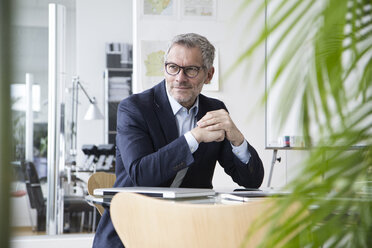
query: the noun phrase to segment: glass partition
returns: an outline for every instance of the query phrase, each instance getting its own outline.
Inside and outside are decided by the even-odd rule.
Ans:
[[[83,87],[101,111],[105,108],[104,75],[106,65],[106,42],[132,43],[132,0],[115,0],[103,1],[99,0],[87,1],[65,0],[13,0],[11,25],[12,33],[11,53],[13,66],[11,87],[12,123],[14,132],[12,134],[12,169],[14,176],[11,190],[20,194],[11,198],[12,208],[12,229],[14,235],[39,235],[83,232],[87,233],[94,232],[97,215],[84,199],[87,192],[87,180],[92,171],[81,172],[84,164],[86,157],[81,148],[86,144],[105,145],[104,119],[91,121],[87,121],[84,116],[91,101],[83,95]],[[49,37],[51,33],[49,19],[49,7],[51,3],[64,6],[65,12],[63,25],[66,33],[62,39],[66,44],[57,49],[62,56],[56,60],[58,65],[64,62],[64,69],[53,76],[57,79],[55,95],[48,99],[50,89],[49,78],[53,70],[49,66],[51,55]],[[59,129],[51,136],[51,126],[56,127],[58,122]],[[56,113],[58,118],[51,119],[50,113]],[[78,91],[74,85],[77,81],[81,83]],[[56,102],[56,96],[61,94],[60,99]],[[82,205],[71,205],[77,202]],[[53,141],[51,137],[58,139]]]
[[[59,198],[61,202],[53,209],[58,209],[61,213],[57,224],[61,227],[48,233],[53,234],[67,232],[78,232],[83,231],[80,224],[81,214],[75,217],[69,212],[63,211],[63,201],[71,193],[63,190],[67,181],[63,168],[59,168],[58,185],[56,180],[48,176],[48,164],[47,160],[48,148],[48,111],[51,101],[48,97],[48,76],[50,72],[48,65],[50,52],[47,50],[50,46],[48,39],[49,32],[49,12],[48,5],[52,2],[64,7],[66,19],[63,25],[67,35],[63,38],[66,47],[59,53],[63,54],[66,66],[63,73],[58,76],[65,82],[76,73],[75,32],[75,0],[60,0],[55,1],[43,0],[39,1],[21,0],[14,0],[12,8],[11,33],[12,44],[11,49],[12,62],[11,103],[13,133],[12,138],[12,168],[14,175],[11,191],[16,192],[11,200],[13,210],[12,225],[14,235],[24,235],[45,234],[48,229],[46,218],[48,210],[47,197],[51,190],[57,190],[61,192]],[[70,107],[64,105],[65,97],[60,99],[63,105],[62,118],[62,127],[66,126],[70,121],[69,117]],[[62,147],[69,146],[69,139],[66,139]],[[65,86],[61,86],[59,92],[65,92]],[[63,138],[70,136],[64,133]],[[48,178],[51,183],[48,187]],[[51,168],[56,168],[54,163]]]

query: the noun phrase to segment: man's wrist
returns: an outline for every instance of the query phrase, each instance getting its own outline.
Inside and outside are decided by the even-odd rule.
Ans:
[[[199,144],[191,132],[192,131],[189,131],[185,133],[184,136],[188,145],[192,154],[193,153],[198,149]]]
[[[239,160],[245,164],[246,164],[249,162],[251,155],[248,149],[248,142],[244,139],[243,143],[241,145],[237,146],[235,146],[230,142],[232,146],[232,150],[235,155],[236,156],[240,159]]]
[[[231,144],[236,147],[240,146],[241,145],[242,145],[245,140],[243,135],[240,135],[242,136],[238,139],[240,140],[231,141]]]
[[[190,133],[194,138],[197,142],[199,144],[201,143],[201,139],[197,130],[199,128],[197,127],[195,128],[188,132],[190,132]]]

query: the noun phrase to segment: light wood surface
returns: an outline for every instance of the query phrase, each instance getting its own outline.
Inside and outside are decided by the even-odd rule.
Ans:
[[[132,193],[117,193],[111,202],[110,211],[112,222],[117,232],[125,247],[130,248],[140,247],[144,248],[148,247],[155,248],[175,247],[179,248],[186,247],[211,247],[215,248],[220,247],[226,248],[231,247],[240,247],[253,221],[259,218],[260,214],[265,213],[270,204],[266,200],[249,202],[243,204],[233,205],[229,205],[219,204],[215,205],[183,203],[167,201]],[[265,227],[253,236],[248,243],[246,247],[255,247],[262,237]]]
[[[112,173],[100,172],[96,172],[89,177],[88,182],[88,193],[93,196],[93,193],[94,189],[99,188],[108,188],[113,187],[114,184],[116,179],[116,175]],[[102,206],[95,204],[95,206],[101,215],[103,214],[104,210]]]

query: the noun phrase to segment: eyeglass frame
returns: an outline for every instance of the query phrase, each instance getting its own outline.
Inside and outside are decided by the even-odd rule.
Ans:
[[[175,76],[179,74],[181,70],[182,69],[185,76],[189,78],[196,78],[199,74],[199,73],[202,68],[205,69],[206,69],[206,66],[202,65],[203,66],[180,66],[175,63],[169,62],[167,62],[163,65],[165,65],[165,69],[166,73],[172,76]],[[177,73],[173,74],[169,73],[167,70],[167,65],[170,65],[168,64],[172,64],[178,67],[179,69]],[[188,73],[185,73],[185,69],[190,68],[192,68],[190,67],[197,68],[197,74],[195,76],[191,77],[186,74]]]

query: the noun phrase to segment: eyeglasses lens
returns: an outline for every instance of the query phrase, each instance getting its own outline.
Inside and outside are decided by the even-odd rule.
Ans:
[[[166,72],[171,75],[175,76],[176,75],[180,72],[181,68],[182,68],[184,72],[187,77],[192,78],[197,76],[199,71],[199,68],[194,66],[186,67],[181,67],[175,64],[166,64]]]

